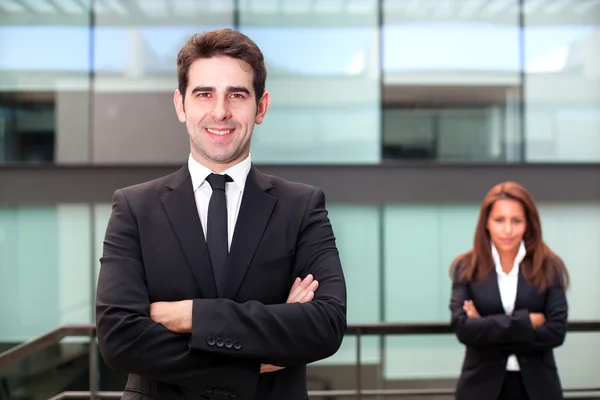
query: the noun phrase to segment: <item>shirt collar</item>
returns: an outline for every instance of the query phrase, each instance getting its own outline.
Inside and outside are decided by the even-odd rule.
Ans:
[[[519,249],[516,258],[515,258],[512,270],[509,272],[508,276],[516,276],[519,272],[519,267],[522,261],[527,254],[523,239],[520,243]],[[503,270],[501,265],[500,256],[497,249],[492,241],[491,242],[492,257],[495,265],[496,271],[499,275],[501,273],[506,275]]]
[[[251,168],[251,157],[249,154],[248,157],[239,163],[229,168],[222,173],[230,176],[241,192],[244,190],[247,177]],[[213,171],[195,160],[190,153],[188,160],[188,167],[190,174],[194,192],[204,183],[206,179]]]

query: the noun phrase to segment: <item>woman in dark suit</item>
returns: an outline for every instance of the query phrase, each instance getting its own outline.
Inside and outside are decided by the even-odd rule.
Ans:
[[[482,203],[472,250],[458,257],[452,265],[451,325],[460,342],[466,345],[466,353],[456,391],[456,400],[554,400],[563,399],[562,389],[555,362],[553,349],[561,345],[565,339],[568,309],[565,291],[568,284],[568,275],[563,261],[544,244],[538,211],[530,193],[518,183],[506,182],[492,187]]]

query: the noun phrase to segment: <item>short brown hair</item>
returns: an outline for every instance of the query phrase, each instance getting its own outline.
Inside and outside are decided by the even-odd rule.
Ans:
[[[179,53],[177,59],[177,68],[178,88],[184,99],[187,88],[189,79],[188,74],[191,64],[198,59],[204,59],[222,56],[229,57],[243,61],[250,65],[253,71],[253,85],[257,103],[265,92],[267,73],[262,52],[256,44],[250,38],[243,34],[234,30],[227,28],[193,35],[182,48]]]
[[[486,226],[492,208],[496,201],[503,199],[509,199],[517,201],[521,204],[524,210],[527,223],[523,238],[527,254],[522,264],[523,275],[528,283],[542,291],[557,282],[566,289],[569,279],[567,270],[562,259],[551,250],[543,241],[540,217],[533,196],[521,185],[515,182],[508,181],[495,185],[487,194],[482,202],[474,239],[474,245],[472,250],[457,257],[451,266],[451,275],[459,281],[463,282],[472,281],[481,281],[494,270],[489,233]]]

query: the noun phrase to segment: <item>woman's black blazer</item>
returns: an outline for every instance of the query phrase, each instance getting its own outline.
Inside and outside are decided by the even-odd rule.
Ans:
[[[459,282],[460,264],[453,280],[450,305],[451,313],[451,326],[459,341],[467,347],[459,380],[456,389],[456,400],[493,400],[497,398],[501,390],[506,371],[507,356],[516,354],[525,386],[531,400],[556,400],[563,399],[562,389],[554,358],[553,349],[563,344],[566,335],[568,308],[565,292],[558,275],[552,285],[542,292],[527,283],[520,270],[514,314],[506,316],[501,299],[496,272],[494,269],[482,282]],[[482,318],[468,318],[463,309],[464,300],[472,300]],[[544,325],[536,329],[532,327],[529,316],[530,312],[544,313],[546,320]]]

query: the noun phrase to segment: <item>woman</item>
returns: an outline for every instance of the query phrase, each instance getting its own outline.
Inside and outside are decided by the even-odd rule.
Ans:
[[[450,306],[452,314],[451,325],[460,342],[466,345],[466,353],[456,391],[456,400],[521,400],[547,400],[564,399],[552,349],[561,345],[565,339],[568,309],[565,293],[568,282],[568,275],[563,262],[543,241],[540,220],[533,198],[525,188],[515,182],[505,182],[492,188],[483,201],[476,230],[473,249],[457,258],[450,269],[453,282]]]

